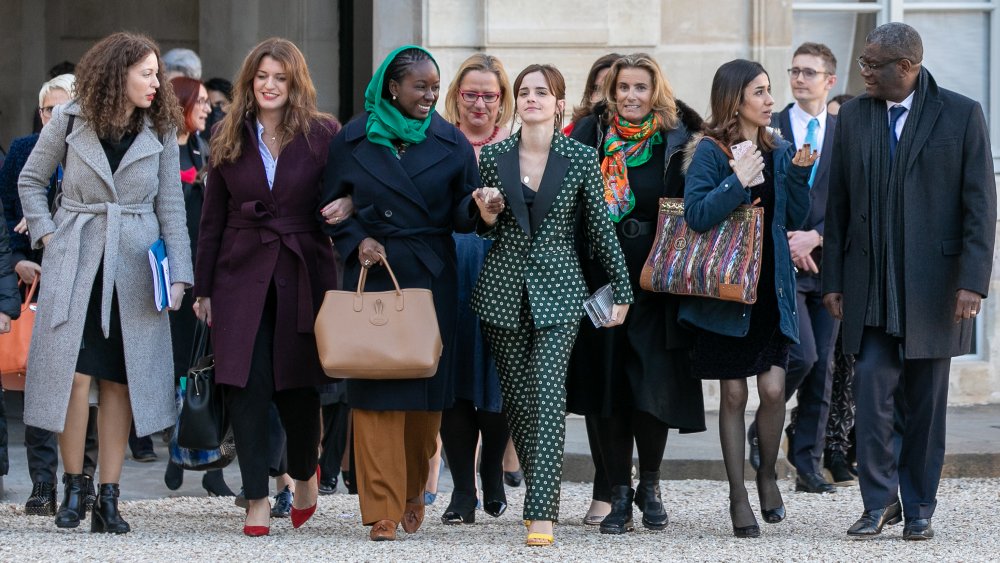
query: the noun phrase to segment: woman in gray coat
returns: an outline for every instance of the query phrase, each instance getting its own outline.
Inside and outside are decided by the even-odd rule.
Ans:
[[[118,484],[133,412],[137,435],[146,435],[171,425],[175,417],[171,339],[167,311],[157,311],[148,255],[148,248],[162,237],[169,258],[171,303],[178,305],[193,276],[175,136],[180,117],[173,91],[165,81],[157,45],[145,36],[117,32],[99,42],[84,55],[77,68],[76,100],[56,109],[19,177],[19,190],[33,248],[46,247],[42,266],[46,279],[41,288],[28,366],[25,400],[25,423],[58,432],[64,468],[65,495],[55,519],[57,527],[75,528],[86,515],[82,468],[89,395],[93,379],[99,384],[99,490],[91,521],[91,532],[125,533],[131,529],[117,511]],[[50,176],[64,160],[62,193],[53,216],[45,194]]]

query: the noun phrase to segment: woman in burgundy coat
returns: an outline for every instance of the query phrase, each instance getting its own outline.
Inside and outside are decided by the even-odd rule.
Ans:
[[[314,320],[325,291],[336,288],[336,268],[330,239],[321,232],[315,218],[330,141],[340,128],[332,116],[317,111],[315,91],[302,53],[288,40],[269,38],[254,48],[246,58],[234,84],[234,104],[213,137],[211,163],[200,226],[195,282],[196,314],[211,325],[216,365],[216,383],[224,384],[248,508],[244,533],[253,537],[269,533],[268,470],[268,407],[274,401],[287,435],[288,474],[297,481],[290,521],[297,528],[314,513],[318,491],[317,452],[320,438],[319,397],[315,386],[327,381],[320,366],[313,333]]]

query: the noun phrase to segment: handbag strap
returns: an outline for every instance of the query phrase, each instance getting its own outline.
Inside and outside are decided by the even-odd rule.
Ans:
[[[397,296],[401,296],[402,294],[401,288],[393,271],[387,260],[385,255],[380,253],[379,255],[382,263],[386,268],[393,283]],[[358,286],[356,292],[356,297],[360,298],[362,295],[366,281],[368,268],[362,267],[359,277]]]
[[[198,360],[208,354],[211,348],[210,335],[210,327],[203,321],[198,320],[196,322],[190,360],[188,364],[191,367],[195,366]]]
[[[22,306],[22,312],[26,310],[29,307],[36,292],[37,287],[40,275],[36,275],[25,297],[24,302]],[[19,286],[24,284],[22,281],[19,281]]]
[[[727,156],[730,160],[735,159],[730,149],[724,144],[719,140],[713,137],[706,135],[705,138],[709,139],[715,143]]]

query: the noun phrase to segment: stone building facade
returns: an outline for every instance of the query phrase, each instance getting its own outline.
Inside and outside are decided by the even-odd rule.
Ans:
[[[295,41],[307,56],[323,109],[346,119],[362,109],[362,93],[372,71],[386,53],[404,43],[417,43],[433,51],[441,67],[445,87],[460,62],[472,52],[485,51],[500,57],[512,75],[531,62],[554,63],[567,77],[569,105],[579,101],[587,71],[594,58],[609,52],[648,52],[661,63],[678,97],[707,114],[709,84],[718,65],[736,57],[757,59],[770,71],[774,95],[780,105],[791,101],[785,72],[795,45],[808,39],[829,44],[839,58],[837,93],[859,93],[863,88],[854,63],[869,29],[888,21],[906,21],[920,30],[925,42],[925,63],[941,84],[981,101],[991,125],[996,167],[1000,155],[1000,0],[860,0],[856,1],[778,0],[559,0],[159,0],[0,0],[0,147],[29,132],[39,86],[46,78],[46,69],[61,61],[76,61],[94,40],[123,28],[148,33],[160,42],[162,48],[188,47],[201,53],[205,77],[232,77],[246,52],[262,38],[277,34]],[[1000,402],[1000,305],[995,298],[987,300],[978,321],[976,353],[953,361],[950,401],[957,404]],[[993,294],[1000,290],[1000,260],[995,259]],[[717,389],[708,387],[708,402],[717,404]]]

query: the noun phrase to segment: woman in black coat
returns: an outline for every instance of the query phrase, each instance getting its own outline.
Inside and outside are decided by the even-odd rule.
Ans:
[[[657,63],[645,53],[623,56],[612,65],[604,82],[604,100],[591,115],[578,122],[571,137],[597,148],[605,181],[605,197],[627,265],[636,300],[631,313],[621,327],[597,329],[585,318],[573,352],[567,384],[568,411],[586,415],[595,461],[602,464],[610,487],[612,510],[601,523],[601,533],[623,533],[632,529],[632,502],[643,512],[642,524],[653,531],[665,528],[668,518],[659,494],[660,467],[670,427],[691,433],[705,430],[701,382],[689,376],[690,335],[677,324],[678,297],[641,290],[638,283],[642,267],[655,239],[659,197],[684,197],[683,149],[690,137],[701,129],[702,121],[698,114],[675,98]],[[581,249],[582,267],[592,292],[609,282],[598,260],[585,248]],[[640,478],[636,491],[631,488],[633,438],[639,454]]]
[[[452,232],[471,232],[479,213],[471,196],[480,183],[476,158],[471,144],[460,131],[432,110],[438,99],[440,79],[436,63],[422,48],[407,46],[390,53],[366,89],[366,113],[348,123],[330,145],[322,202],[351,195],[355,213],[334,218],[334,225],[323,223],[344,260],[344,287],[354,291],[362,268],[370,268],[365,288],[376,292],[394,287],[386,269],[378,266],[385,255],[402,287],[432,289],[444,350],[437,373],[432,378],[403,380],[348,380],[348,402],[352,410],[358,488],[363,524],[372,526],[371,540],[393,540],[399,522],[408,533],[416,532],[423,520],[424,488],[429,470],[428,461],[435,451],[442,410],[451,406],[454,398],[450,367],[457,311],[457,262]]]

